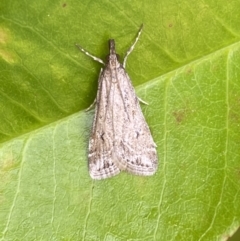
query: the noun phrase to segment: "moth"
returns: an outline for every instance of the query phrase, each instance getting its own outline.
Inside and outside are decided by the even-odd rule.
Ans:
[[[147,124],[141,110],[139,102],[140,100],[137,96],[125,68],[127,58],[134,48],[142,32],[143,26],[142,24],[134,42],[127,52],[122,65],[119,61],[119,57],[115,49],[115,43],[114,39],[109,39],[109,54],[106,62],[94,56],[78,45],[76,45],[81,51],[96,61],[104,65],[100,72],[98,80],[98,91],[94,103],[88,109],[95,105],[95,114],[89,142],[89,152],[88,156],[89,162],[89,173],[92,179],[98,180],[108,178],[117,175],[122,171],[126,171],[132,174],[147,176],[152,175],[157,171],[158,161],[156,147]]]

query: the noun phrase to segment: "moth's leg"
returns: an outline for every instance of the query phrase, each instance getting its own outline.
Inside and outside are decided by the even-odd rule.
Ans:
[[[101,80],[101,75],[103,71],[103,69],[101,69],[99,74],[98,81],[98,89],[101,84],[100,82]],[[94,100],[94,102],[85,110],[88,111],[94,106],[95,106],[97,98],[97,96]]]
[[[133,50],[135,46],[139,39],[143,29],[143,24],[141,25],[136,38],[134,42],[127,52],[124,58],[123,62],[123,66],[125,69],[127,58]]]
[[[148,103],[141,99],[142,98],[137,97],[139,101],[140,102],[144,104],[149,105]]]
[[[95,107],[96,101],[96,97],[94,101],[86,110],[86,112],[90,110],[94,105]]]
[[[90,57],[94,60],[104,65],[106,64],[103,62],[104,61],[99,58],[93,55],[88,52],[83,48],[81,46],[77,44],[75,44],[78,49],[85,54]]]

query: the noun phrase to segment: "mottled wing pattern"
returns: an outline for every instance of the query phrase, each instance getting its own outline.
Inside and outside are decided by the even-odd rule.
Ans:
[[[95,115],[89,146],[89,166],[90,176],[94,179],[102,179],[116,175],[122,170],[124,170],[137,175],[153,175],[157,168],[157,159],[156,146],[153,140],[148,126],[142,113],[137,96],[129,78],[123,67],[119,67],[116,69],[111,69],[107,68],[100,74]]]
[[[153,140],[148,126],[142,113],[138,99],[136,95],[130,79],[124,68],[119,67],[117,74],[117,82],[114,86],[113,97],[113,112],[114,140],[115,138],[114,149],[115,163],[121,170],[125,170],[133,174],[140,175],[153,175],[157,169],[157,158],[156,145]]]
[[[89,172],[91,177],[98,180],[114,176],[121,172],[118,167],[115,163],[112,156],[114,148],[113,147],[113,134],[112,130],[113,126],[112,119],[111,110],[109,110],[109,102],[108,98],[111,86],[111,80],[104,78],[103,77],[106,71],[101,71],[98,82],[98,90],[96,100],[97,102],[95,106],[95,115],[94,119],[90,138],[89,143],[89,152],[88,156],[89,162]]]

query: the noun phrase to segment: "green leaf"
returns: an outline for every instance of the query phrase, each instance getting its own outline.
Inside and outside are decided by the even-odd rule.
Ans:
[[[157,1],[153,2],[137,1],[106,2],[102,1],[38,1],[5,1],[1,2],[0,23],[0,191],[0,240],[185,240],[224,240],[236,230],[240,223],[240,84],[239,1]],[[91,53],[103,59],[108,52],[107,39],[115,38],[118,53],[123,57],[143,22],[144,31],[134,51],[129,57],[126,68],[139,96],[150,104],[142,108],[158,148],[159,164],[158,172],[153,177],[141,177],[122,173],[113,178],[101,181],[90,180],[87,167],[87,146],[94,111],[84,112],[96,97],[98,72],[102,66],[81,53],[73,44],[78,43]]]

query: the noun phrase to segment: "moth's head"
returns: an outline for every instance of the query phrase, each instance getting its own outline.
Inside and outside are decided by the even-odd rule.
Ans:
[[[115,42],[114,39],[110,39],[109,42],[109,55],[107,55],[107,63],[109,63],[111,65],[117,65],[115,64],[120,62],[119,61],[120,58],[118,54],[116,54],[115,46]]]

